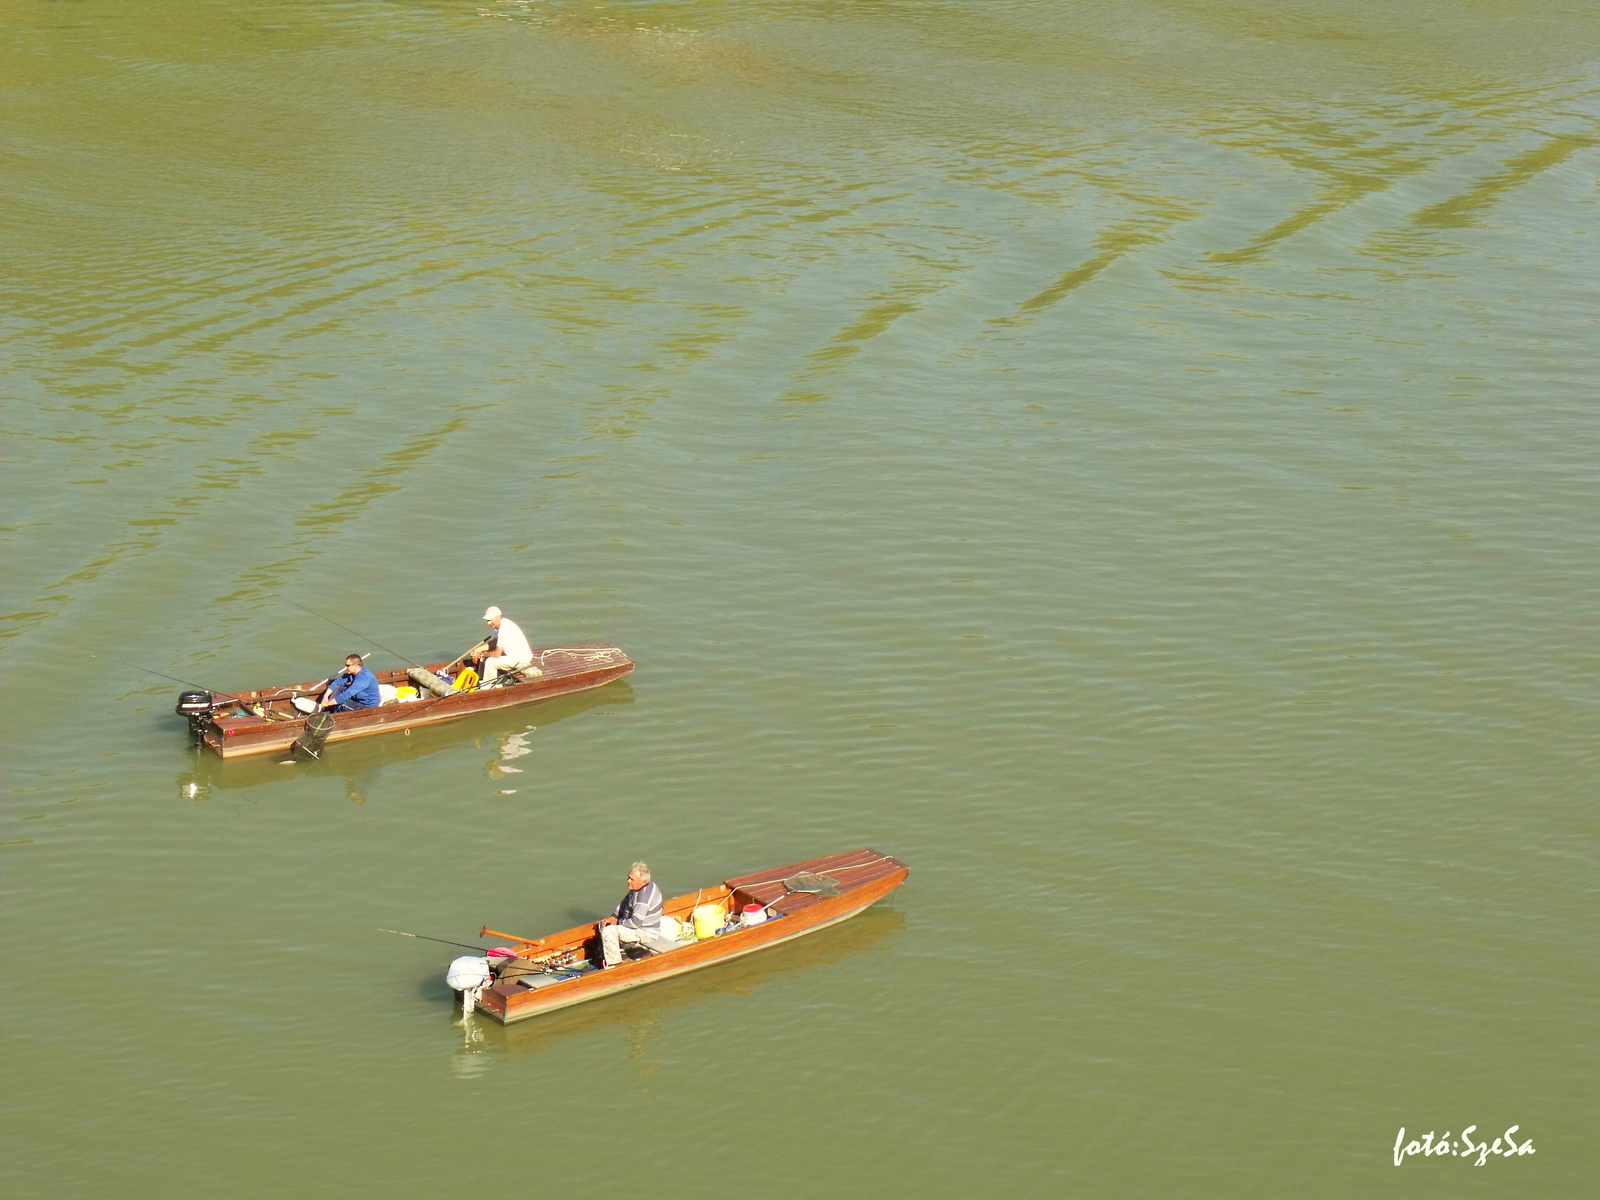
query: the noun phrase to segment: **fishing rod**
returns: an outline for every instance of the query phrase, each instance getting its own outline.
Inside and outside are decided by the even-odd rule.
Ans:
[[[89,654],[90,658],[102,658],[126,667],[182,684],[182,685],[215,694],[217,690],[160,672],[134,664],[106,655]]]
[[[506,977],[514,979],[533,974],[551,974],[564,970],[572,969],[573,964],[552,965],[551,960],[576,953],[581,956],[582,948],[558,948],[533,958],[522,960],[527,966],[504,968],[512,973]],[[487,955],[487,948],[403,931],[380,928],[380,931],[416,939],[433,941],[438,943],[476,950]],[[485,927],[484,933],[492,933],[527,946],[533,944],[524,939],[490,930]]]
[[[477,950],[481,953],[487,953],[487,948],[455,941],[402,931],[380,928],[379,931],[422,940],[427,940],[459,947]]]
[[[340,623],[295,602],[279,597],[292,606],[329,623],[394,656],[414,667],[421,669],[421,665],[382,644],[375,641]]]
[[[270,693],[263,693],[261,698],[265,700],[281,698],[283,692],[292,692],[291,698],[299,697],[304,692],[307,696],[314,690],[333,682],[340,672],[336,672],[335,675],[316,683],[311,684],[308,688],[301,688],[295,685],[289,685],[281,687]],[[359,655],[363,662],[371,656],[372,651]]]
[[[527,955],[525,960],[545,972],[564,969],[567,964],[551,966],[554,960],[576,956],[582,960],[583,952],[581,944],[577,946],[558,946],[530,956],[528,952],[541,945],[542,941],[535,941],[484,926],[480,931],[480,936],[492,936],[520,944],[519,957]]]

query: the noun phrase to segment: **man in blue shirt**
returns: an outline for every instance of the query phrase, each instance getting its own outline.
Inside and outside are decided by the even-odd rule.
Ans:
[[[360,654],[347,655],[343,672],[332,680],[323,695],[320,707],[338,712],[350,711],[379,706],[381,699],[378,681],[373,673],[366,669]]]

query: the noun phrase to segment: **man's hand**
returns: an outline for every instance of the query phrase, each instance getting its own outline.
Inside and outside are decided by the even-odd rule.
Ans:
[[[602,928],[618,924],[616,916],[608,916],[599,921],[599,927]]]

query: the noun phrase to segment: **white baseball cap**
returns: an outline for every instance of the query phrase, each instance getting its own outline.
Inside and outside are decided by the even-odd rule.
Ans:
[[[485,622],[502,618],[503,614],[499,608],[491,605],[486,610],[482,618]]]

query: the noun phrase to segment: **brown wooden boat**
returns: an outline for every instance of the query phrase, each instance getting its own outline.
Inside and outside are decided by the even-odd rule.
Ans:
[[[491,686],[437,696],[420,687],[420,700],[386,703],[374,708],[332,714],[333,725],[325,740],[331,742],[429,725],[599,687],[630,674],[636,664],[619,649],[604,643],[536,650],[537,676],[497,682]],[[224,758],[287,752],[307,731],[307,716],[294,705],[294,699],[320,697],[327,681],[318,681],[233,693],[186,692],[179,700],[178,711],[187,716],[196,741]],[[379,683],[399,687],[415,686],[406,668],[376,673]],[[451,664],[440,662],[423,668],[435,676]]]
[[[682,923],[692,924],[692,912],[699,906],[717,906],[730,920],[714,937],[677,943],[607,969],[594,969],[600,960],[598,923],[588,923],[532,941],[484,928],[481,935],[508,940],[518,956],[498,969],[498,980],[478,993],[475,1009],[508,1024],[724,962],[791,941],[848,920],[902,884],[910,868],[895,858],[864,848],[742,876],[665,901],[662,911]],[[744,927],[736,921],[746,905],[761,905],[770,916],[762,923]],[[815,887],[820,879],[824,885],[821,893],[794,890],[789,886]]]

